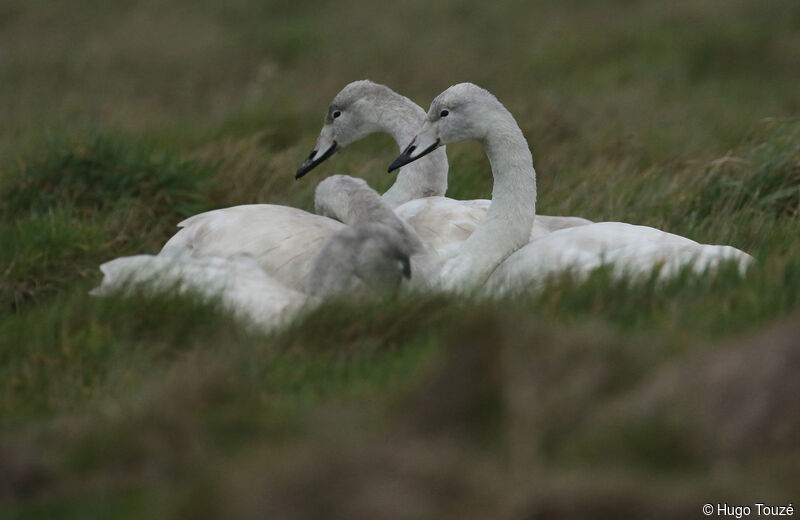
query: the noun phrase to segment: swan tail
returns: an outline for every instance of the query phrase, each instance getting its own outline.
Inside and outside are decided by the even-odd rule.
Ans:
[[[93,296],[106,296],[122,289],[136,282],[137,280],[142,278],[143,268],[146,266],[148,255],[136,255],[138,256],[122,257],[118,258],[105,263],[100,266],[100,270],[103,274],[103,278],[100,285],[88,292]]]

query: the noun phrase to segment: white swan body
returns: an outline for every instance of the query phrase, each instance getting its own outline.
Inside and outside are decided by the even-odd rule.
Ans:
[[[442,264],[438,284],[447,289],[460,289],[481,286],[496,293],[527,286],[557,272],[571,270],[583,275],[604,264],[612,265],[615,275],[645,274],[660,266],[661,277],[672,276],[687,266],[697,272],[715,268],[722,261],[735,261],[742,273],[752,261],[752,257],[730,246],[703,245],[686,238],[652,228],[616,222],[593,223],[554,231],[540,236],[526,244],[533,227],[536,195],[535,173],[526,141],[510,113],[488,92],[472,84],[460,84],[449,88],[434,100],[422,130],[389,169],[406,164],[432,151],[442,144],[468,139],[477,139],[483,144],[491,163],[494,180],[493,199],[485,222]]]
[[[296,290],[305,290],[313,267],[313,260],[331,236],[345,227],[341,222],[291,207],[267,204],[237,206],[205,212],[191,217],[178,224],[182,228],[164,246],[159,254],[163,256],[189,256],[197,258],[206,256],[227,257],[246,255],[255,260],[259,266],[281,283]]]
[[[330,234],[321,246],[312,248],[318,252],[309,260],[294,258],[288,262],[299,261],[312,265],[305,284],[305,292],[294,290],[268,274],[250,257],[245,255],[229,258],[209,256],[197,258],[186,254],[140,255],[115,259],[100,266],[104,276],[100,286],[91,292],[95,295],[104,295],[123,289],[143,288],[149,291],[175,290],[179,293],[194,292],[205,298],[218,298],[224,308],[241,318],[265,330],[270,330],[296,314],[305,306],[314,305],[334,294],[394,289],[405,279],[411,276],[410,255],[421,251],[421,244],[414,234],[363,180],[336,175],[319,184],[316,201],[319,208],[345,220],[349,225],[338,223],[341,228]]]
[[[166,291],[174,291],[180,294],[192,292],[206,299],[218,299],[222,307],[240,319],[266,330],[279,326],[300,311],[307,300],[306,295],[285,286],[265,273],[257,264],[247,257],[227,258],[207,257],[201,258],[147,255],[138,255],[118,258],[102,264],[100,268],[104,276],[100,286],[91,291],[91,295],[104,296],[122,290],[144,290],[146,295]]]
[[[735,262],[741,275],[754,260],[751,256],[731,246],[701,244],[684,237],[649,227],[618,222],[600,222],[589,225],[556,231],[533,241],[514,253],[499,266],[488,279],[486,289],[493,294],[501,294],[534,288],[551,275],[568,271],[579,279],[583,279],[600,266],[611,266],[613,276],[634,278],[651,275],[656,268],[660,279],[667,279],[676,275],[686,268],[698,274],[717,269],[722,262]]]

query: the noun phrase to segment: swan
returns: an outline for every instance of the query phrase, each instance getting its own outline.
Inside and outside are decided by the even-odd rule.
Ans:
[[[530,232],[535,219],[536,175],[527,142],[512,115],[491,93],[471,83],[461,83],[448,88],[433,101],[422,129],[388,169],[392,171],[425,156],[445,144],[470,139],[478,140],[484,148],[491,164],[494,181],[492,199],[486,218],[460,247],[442,263],[439,274],[439,286],[457,290],[476,286],[499,292],[508,291],[566,269],[576,269],[585,273],[605,263],[612,264],[616,274],[651,272],[653,268],[663,266],[661,274],[668,277],[687,265],[696,271],[713,268],[722,261],[736,261],[742,273],[752,261],[750,255],[732,247],[699,244],[686,238],[649,227],[617,222],[595,223],[554,231],[529,242]]]
[[[179,293],[194,292],[207,299],[218,298],[224,308],[238,317],[264,330],[270,330],[283,323],[304,309],[312,307],[334,295],[393,290],[412,275],[410,256],[420,251],[421,244],[414,234],[363,180],[345,176],[333,176],[319,184],[315,199],[320,209],[333,215],[343,217],[350,223],[329,237],[314,259],[306,290],[302,292],[286,286],[267,273],[250,257],[243,255],[228,258],[212,257],[195,258],[189,255],[139,255],[117,258],[99,266],[104,277],[99,286],[91,291],[92,295],[103,296],[119,291],[142,287],[151,292],[175,290]]]
[[[320,287],[326,287],[324,292],[329,293],[336,287],[338,291],[350,291],[372,287],[398,287],[400,280],[399,273],[410,279],[412,270],[416,280],[423,281],[427,275],[426,249],[413,228],[399,218],[381,196],[370,187],[365,180],[345,175],[333,175],[320,182],[315,191],[315,212],[339,221],[347,226],[329,239],[315,260],[308,291],[311,295]],[[396,269],[380,268],[389,259],[395,259]],[[350,273],[349,278],[340,273]],[[356,250],[360,252],[356,255],[351,253]],[[330,264],[340,264],[333,268]]]
[[[471,83],[462,83],[450,87],[434,99],[421,130],[389,168],[391,172],[432,152],[444,144],[472,139],[477,140],[483,147],[489,160],[494,179],[491,202],[485,218],[474,231],[442,265],[439,277],[444,288],[451,289],[483,284],[495,268],[512,253],[529,242],[535,216],[536,198],[536,176],[531,153],[523,134],[510,112],[491,93]]]
[[[416,230],[420,238],[436,253],[450,246],[463,242],[486,216],[491,201],[484,199],[462,201],[444,197],[447,188],[448,164],[444,147],[440,147],[423,158],[400,169],[395,183],[382,197],[394,209],[396,213]],[[388,87],[368,80],[359,80],[346,85],[335,97],[329,107],[316,145],[297,171],[296,178],[300,178],[347,145],[374,133],[387,133],[392,136],[401,150],[413,137],[425,120],[425,111],[411,100],[395,92]],[[558,229],[589,224],[589,220],[579,217],[558,217],[538,215],[531,233],[533,239]]]

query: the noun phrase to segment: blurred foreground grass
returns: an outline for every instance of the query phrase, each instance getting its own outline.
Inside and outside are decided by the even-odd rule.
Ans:
[[[800,415],[791,397],[797,395],[800,237],[800,5],[793,1],[563,2],[412,2],[382,7],[366,2],[193,2],[55,3],[10,1],[0,6],[0,200],[0,509],[15,518],[355,518],[695,518],[706,501],[789,503],[800,486]],[[492,301],[410,294],[378,301],[333,301],[269,337],[247,330],[209,303],[174,297],[92,299],[85,292],[99,281],[98,264],[116,256],[158,250],[181,218],[207,209],[251,202],[272,202],[310,209],[315,179],[337,171],[362,176],[380,190],[393,180],[383,172],[397,150],[385,135],[357,143],[298,184],[291,174],[313,144],[327,103],[346,82],[365,77],[385,83],[425,105],[447,85],[468,79],[494,91],[516,116],[531,143],[539,177],[539,212],[647,224],[709,243],[732,243],[758,259],[744,281],[731,271],[709,280],[685,277],[668,284],[613,282],[601,271],[584,285],[557,278],[538,294]],[[449,146],[451,197],[489,197],[488,165],[476,144]]]

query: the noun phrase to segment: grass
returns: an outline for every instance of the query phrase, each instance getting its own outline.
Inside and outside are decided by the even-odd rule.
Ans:
[[[791,0],[678,2],[407,2],[401,5],[260,2],[77,2],[68,6],[13,0],[0,6],[0,118],[0,495],[1,516],[12,518],[587,518],[693,518],[705,502],[788,504],[800,483],[795,373],[800,280],[800,98],[797,94],[800,10]],[[213,208],[260,201],[311,209],[315,182],[329,173],[350,172],[382,190],[393,182],[384,167],[398,152],[390,138],[378,135],[357,143],[299,182],[292,173],[314,144],[327,103],[345,83],[363,77],[386,83],[424,105],[451,83],[468,80],[490,88],[514,114],[532,145],[539,183],[538,213],[643,223],[706,242],[732,244],[758,259],[744,280],[731,269],[712,279],[687,276],[665,283],[614,281],[601,271],[580,285],[566,276],[551,280],[542,291],[492,301],[416,294],[366,301],[344,299],[328,303],[270,335],[248,330],[212,303],[168,294],[94,299],[86,292],[99,281],[98,264],[120,255],[157,252],[183,217]],[[490,197],[489,165],[477,144],[449,145],[451,197]]]
[[[3,202],[0,230],[4,246],[0,256],[7,267],[0,289],[3,299],[14,308],[25,300],[35,300],[42,294],[53,293],[74,280],[76,271],[86,278],[89,270],[94,271],[98,261],[115,252],[132,252],[146,248],[153,248],[172,233],[175,220],[211,208],[208,195],[213,183],[211,167],[156,150],[151,145],[134,143],[103,135],[79,139],[51,138],[40,152],[19,159],[12,167],[0,192]]]

